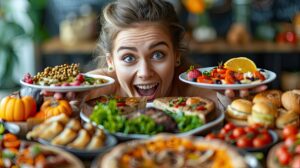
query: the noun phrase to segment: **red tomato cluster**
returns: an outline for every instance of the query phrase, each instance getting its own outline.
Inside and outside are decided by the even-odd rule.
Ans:
[[[272,143],[273,140],[272,137],[268,131],[268,130],[257,125],[250,126],[244,127],[238,127],[231,123],[228,123],[223,127],[219,133],[211,133],[209,134],[204,138],[209,139],[219,139],[224,140],[240,148],[260,148]]]
[[[275,154],[278,161],[280,165],[285,166],[289,166],[292,168],[299,168],[300,166],[300,138],[298,137],[297,136],[298,131],[297,127],[291,125],[287,125],[283,130],[283,132],[284,144],[282,145],[278,148],[277,149]]]

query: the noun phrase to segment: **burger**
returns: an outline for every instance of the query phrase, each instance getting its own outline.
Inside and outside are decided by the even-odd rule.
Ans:
[[[288,110],[296,112],[299,114],[300,114],[300,90],[290,90],[292,91],[288,91],[284,92],[281,98],[283,107]]]
[[[276,127],[282,129],[287,125],[293,125],[297,127],[299,127],[300,122],[299,118],[299,114],[293,111],[288,111],[288,112],[284,114],[279,116],[276,120]]]
[[[282,106],[281,99],[282,92],[279,90],[269,90],[256,94],[254,98],[253,99],[253,103],[262,102],[269,102],[273,104],[278,108]]]
[[[248,122],[250,125],[257,124],[261,125],[266,127],[273,128],[275,127],[275,123],[278,112],[277,108],[271,103],[263,102],[258,102],[253,105],[252,110],[251,116],[248,117]]]
[[[229,106],[228,104],[226,115],[226,120],[235,124],[236,125],[242,126],[246,126],[247,124],[247,119],[250,114],[251,116],[252,104],[253,106],[252,102],[245,99],[235,99]]]

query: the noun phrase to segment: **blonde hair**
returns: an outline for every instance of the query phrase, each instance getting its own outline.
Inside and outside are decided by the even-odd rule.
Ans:
[[[179,23],[179,20],[172,4],[164,0],[117,0],[110,3],[104,8],[101,20],[102,25],[98,43],[99,56],[98,57],[98,66],[103,68],[103,67],[107,66],[105,58],[106,54],[112,52],[113,44],[114,40],[119,32],[124,28],[128,28],[136,24],[144,22],[154,22],[166,26],[170,32],[174,48],[181,54],[186,48],[183,43],[184,29]]]

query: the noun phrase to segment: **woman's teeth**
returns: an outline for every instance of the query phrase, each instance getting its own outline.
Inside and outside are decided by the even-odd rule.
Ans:
[[[154,84],[143,84],[135,85],[137,91],[140,96],[154,96],[155,93],[158,87],[158,83]]]
[[[150,89],[154,88],[157,84],[152,84],[150,85],[135,85],[140,89],[145,89],[143,90]]]

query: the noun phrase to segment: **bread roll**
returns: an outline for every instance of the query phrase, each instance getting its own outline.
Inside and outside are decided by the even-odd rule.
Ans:
[[[283,93],[282,97],[282,101],[283,107],[287,109],[288,110],[296,112],[300,114],[300,90],[290,90],[292,91],[287,91]]]
[[[253,99],[253,103],[262,102],[270,102],[276,106],[278,108],[282,106],[281,98],[282,92],[279,90],[268,90],[257,94]]]

